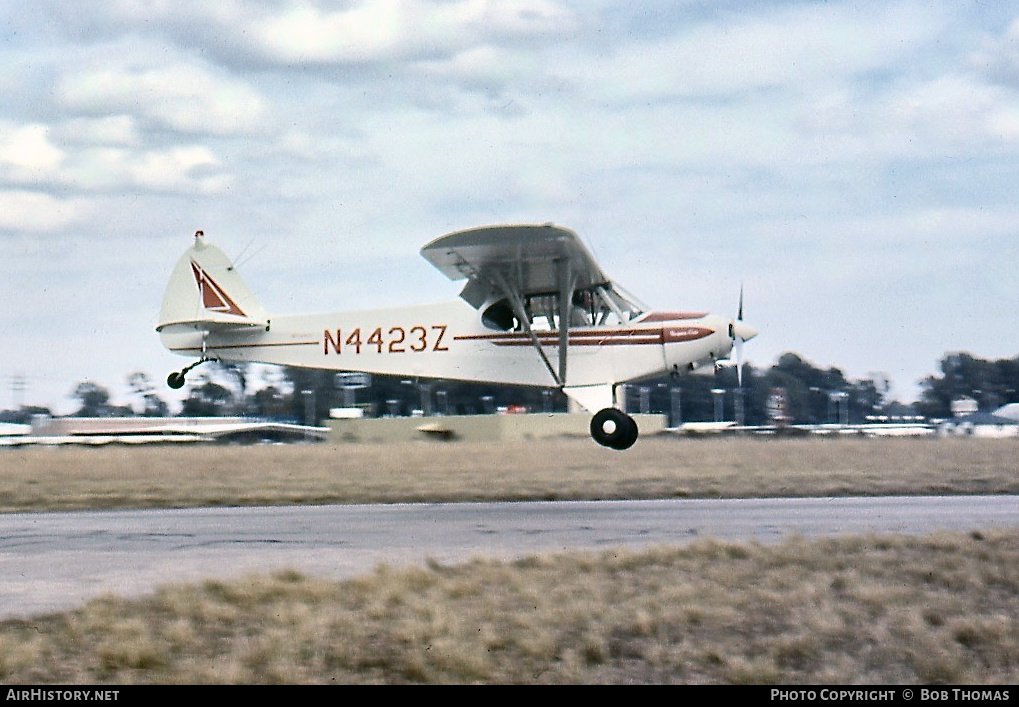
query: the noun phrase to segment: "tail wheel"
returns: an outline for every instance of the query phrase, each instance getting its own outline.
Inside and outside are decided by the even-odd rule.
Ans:
[[[213,357],[209,357],[204,354],[205,349],[205,345],[203,340],[203,356],[197,361],[185,367],[181,371],[170,373],[167,378],[167,385],[173,389],[180,389],[186,384],[186,374],[194,368],[208,361],[218,361],[219,359]]]
[[[638,438],[638,429],[634,420],[620,410],[613,408],[605,408],[594,415],[591,421],[590,430],[593,439],[600,444],[618,450],[625,450],[632,446]]]

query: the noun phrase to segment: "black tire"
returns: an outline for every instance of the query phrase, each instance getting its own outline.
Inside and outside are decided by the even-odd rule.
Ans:
[[[167,385],[172,389],[181,389],[185,384],[185,376],[178,372],[172,372],[167,379]]]
[[[638,429],[634,420],[620,410],[613,408],[606,408],[595,414],[590,422],[590,430],[592,438],[601,445],[620,450],[625,450],[634,444],[638,437]]]
[[[638,426],[633,418],[627,415],[625,418],[625,422],[627,427],[626,434],[624,437],[614,448],[618,450],[624,450],[630,448],[637,441],[639,434]]]

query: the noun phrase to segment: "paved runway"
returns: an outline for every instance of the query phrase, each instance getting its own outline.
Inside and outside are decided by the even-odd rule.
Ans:
[[[941,528],[966,530],[1019,526],[1019,496],[966,496],[962,497],[904,497],[414,504],[77,512],[0,515],[0,617],[11,617],[73,607],[99,594],[139,595],[163,584],[292,568],[309,574],[340,578],[368,572],[380,563],[409,564],[432,558],[448,564],[480,555],[510,557],[552,551],[682,543],[702,536],[770,542],[795,533],[808,536],[867,533],[927,533]]]

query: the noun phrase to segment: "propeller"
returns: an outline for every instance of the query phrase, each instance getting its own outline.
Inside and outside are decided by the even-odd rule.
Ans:
[[[742,373],[744,361],[744,339],[739,332],[735,331],[736,327],[734,327],[734,342],[736,350],[737,364],[737,374],[738,386],[742,388]],[[738,309],[737,322],[742,323],[743,319],[743,286],[741,282]]]
[[[729,333],[730,337],[733,341],[736,352],[736,361],[738,385],[742,388],[742,371],[744,363],[744,343],[757,335],[757,331],[743,322],[743,287],[741,283],[739,298],[737,317],[735,321],[730,323],[729,328]]]

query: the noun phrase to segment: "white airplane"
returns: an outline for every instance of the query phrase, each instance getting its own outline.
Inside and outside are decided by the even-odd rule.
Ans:
[[[312,314],[271,315],[259,303],[221,250],[207,242],[201,230],[174,268],[162,305],[157,330],[169,351],[199,359],[167,379],[171,388],[183,387],[187,371],[208,360],[255,362],[344,371],[557,388],[593,416],[589,431],[598,443],[616,449],[627,449],[638,439],[637,423],[620,409],[617,393],[621,383],[722,364],[736,348],[738,372],[742,367],[742,344],[758,333],[742,320],[742,291],[737,319],[701,312],[647,311],[603,272],[575,232],[547,224],[490,226],[454,232],[433,241],[421,249],[422,256],[452,280],[467,280],[458,300],[396,308]]]

